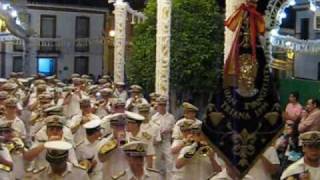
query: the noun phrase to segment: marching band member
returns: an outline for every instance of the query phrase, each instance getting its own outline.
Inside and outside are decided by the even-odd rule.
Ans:
[[[54,115],[50,116],[45,119],[46,123],[46,132],[45,134],[39,133],[36,137],[36,138],[31,147],[28,151],[24,153],[24,159],[27,161],[33,161],[34,159],[34,165],[29,168],[28,171],[33,171],[31,172],[36,173],[42,170],[47,164],[45,160],[45,150],[44,143],[50,141],[57,141],[55,140],[64,141],[70,141],[65,135],[63,130],[64,128],[63,120],[62,122],[63,117]],[[75,149],[70,149],[69,154],[69,161],[77,165],[78,163],[74,150]]]
[[[153,158],[155,154],[155,150],[154,148],[152,136],[144,131],[145,130],[141,129],[141,124],[143,123],[144,119],[144,117],[136,113],[135,113],[127,111],[125,112],[127,120],[127,124],[126,129],[128,133],[126,135],[127,142],[137,141],[141,141],[149,145],[148,146],[146,153],[146,157],[145,158],[147,163],[146,166],[150,168],[154,167],[153,166]]]
[[[85,130],[82,125],[92,120],[100,120],[100,118],[94,114],[92,112],[92,107],[90,99],[82,99],[80,102],[81,114],[79,114],[73,117],[72,118],[71,120],[67,122],[67,125],[71,130],[74,135],[74,141],[76,145],[80,143],[86,135]]]
[[[184,112],[184,118],[181,119],[177,121],[175,126],[174,127],[172,137],[174,139],[181,139],[182,135],[182,134],[179,127],[176,125],[181,121],[182,121],[186,119],[192,120],[196,122],[201,123],[201,121],[196,118],[197,113],[199,109],[195,106],[189,103],[185,102],[184,102],[182,106],[183,106]]]
[[[160,173],[163,179],[171,179],[172,175],[173,161],[171,153],[171,140],[173,128],[175,124],[176,121],[173,115],[168,112],[167,111],[167,104],[168,100],[166,96],[161,96],[157,98],[156,102],[157,112],[156,114],[152,116],[151,121],[159,126],[160,129],[161,141],[155,145],[156,150],[157,149],[156,153],[156,157],[155,164],[156,169],[160,170]]]
[[[191,132],[192,138],[191,142],[182,148],[176,161],[176,169],[182,169],[181,175],[183,180],[206,179],[214,173],[218,173],[222,170],[221,165],[217,162],[221,162],[217,157],[217,156],[213,149],[209,146],[204,138],[204,136],[201,131],[201,123],[193,123],[190,128],[191,128]]]
[[[64,141],[49,141],[44,144],[43,147],[45,149],[44,154],[45,152],[45,157],[48,163],[48,165],[39,171],[33,174],[37,177],[33,178],[36,180],[53,180],[57,179],[62,180],[90,180],[85,170],[78,166],[71,163],[67,161],[69,156],[70,151],[72,148],[72,144],[69,143]]]
[[[148,146],[149,145],[141,141],[134,141],[126,144],[122,146],[122,148],[126,155],[129,166],[129,168],[119,172],[118,174],[112,176],[112,179],[117,180],[158,180],[160,179],[158,171],[155,170],[150,168],[145,168],[144,159],[147,153]]]
[[[86,131],[86,137],[76,148],[76,153],[81,166],[83,166],[87,171],[91,180],[102,180],[103,178],[103,163],[105,160],[106,152],[102,149],[105,144],[110,145],[106,143],[109,141],[105,138],[102,138],[101,127],[101,121],[99,120],[92,120],[83,125]]]
[[[126,110],[133,112],[138,113],[138,108],[137,108],[139,104],[146,103],[144,104],[148,103],[146,99],[143,97],[142,92],[142,87],[138,85],[132,85],[130,88],[131,97],[128,100],[127,98],[126,104],[125,106]]]

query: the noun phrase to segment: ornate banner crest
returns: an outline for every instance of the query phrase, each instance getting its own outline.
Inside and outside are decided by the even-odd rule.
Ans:
[[[282,129],[283,125],[280,107],[274,88],[272,77],[269,70],[269,66],[266,60],[265,54],[258,36],[263,36],[265,25],[263,17],[256,9],[256,5],[254,1],[249,1],[244,4],[227,20],[226,25],[235,33],[235,37],[225,65],[224,80],[225,84],[228,76],[232,75],[232,81],[228,79],[224,89],[213,104],[209,106],[203,125],[203,130],[215,148],[233,168],[241,178],[245,176],[250,169],[263,153],[277,135]]]

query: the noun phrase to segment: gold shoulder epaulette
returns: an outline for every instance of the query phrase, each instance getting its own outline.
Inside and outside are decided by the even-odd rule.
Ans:
[[[100,154],[106,154],[117,148],[117,140],[116,142],[113,138],[112,140],[109,140],[108,142],[103,145],[102,146],[99,151]]]
[[[142,136],[148,140],[150,140],[152,137],[149,133],[145,132],[144,133],[143,131]]]
[[[34,174],[38,174],[48,168],[45,166],[43,167],[42,167],[38,169],[35,169],[31,172]]]
[[[87,171],[86,170],[86,168],[80,165],[74,164],[73,163],[73,167],[83,170]]]
[[[145,170],[156,173],[160,173],[160,171],[155,169],[149,168],[148,168]]]
[[[124,176],[125,174],[126,176],[126,171],[123,171],[117,175],[113,176],[112,175],[112,180],[115,180],[119,179],[119,178]]]
[[[0,164],[0,170],[6,171],[7,172],[11,172],[12,170],[12,168],[3,164]]]

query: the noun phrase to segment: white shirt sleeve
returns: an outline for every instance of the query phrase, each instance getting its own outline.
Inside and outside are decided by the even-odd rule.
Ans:
[[[75,165],[78,165],[78,162],[75,151],[73,148],[69,150],[68,158],[69,162],[70,162]]]
[[[180,127],[179,127],[175,124],[173,129],[172,138],[175,139],[180,139],[182,136],[182,132],[180,131]]]
[[[3,147],[2,151],[1,149],[0,152],[0,156],[4,159],[10,162],[13,162],[12,158],[10,154],[10,153],[6,147]]]
[[[71,120],[67,122],[67,127],[72,128],[76,126],[81,122],[82,116],[83,115],[77,115],[73,117],[72,118]]]
[[[276,150],[273,146],[272,146],[268,148],[263,155],[264,155],[264,156],[270,163],[275,164],[280,164],[280,163]]]

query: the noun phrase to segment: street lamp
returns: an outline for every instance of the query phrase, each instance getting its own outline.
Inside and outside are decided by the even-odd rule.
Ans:
[[[114,30],[110,30],[109,32],[109,36],[112,37],[116,36],[115,35],[115,31]]]

